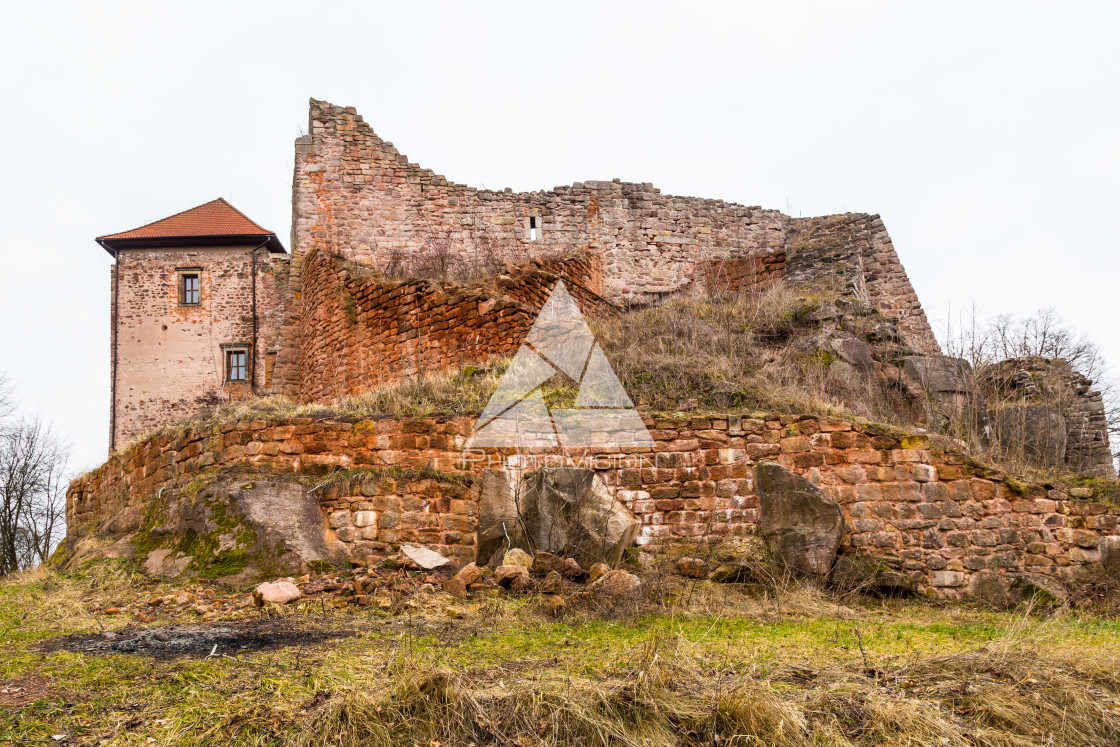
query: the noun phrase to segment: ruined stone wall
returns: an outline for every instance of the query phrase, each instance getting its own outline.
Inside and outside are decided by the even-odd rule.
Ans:
[[[582,459],[642,522],[639,544],[656,548],[677,540],[696,540],[753,533],[760,519],[753,467],[768,459],[810,479],[843,508],[847,525],[842,552],[862,551],[895,559],[924,588],[949,597],[966,592],[982,572],[1073,579],[1100,565],[1102,549],[1115,546],[1120,509],[1112,505],[1073,498],[1060,488],[1022,487],[993,471],[969,466],[963,458],[934,448],[924,436],[901,437],[840,421],[794,416],[645,418],[656,445],[647,455],[605,451]],[[74,481],[67,494],[68,542],[92,531],[133,532],[142,510],[162,485],[224,470],[313,478],[331,532],[358,558],[407,542],[424,542],[461,560],[472,558],[480,473],[500,465],[500,451],[473,452],[466,462],[461,448],[473,425],[473,416],[452,419],[378,420],[353,423],[296,418],[279,422],[245,421],[220,427],[157,435],[112,457],[106,464]],[[385,482],[352,479],[323,481],[324,474],[361,469],[389,478]],[[520,455],[520,467],[533,467],[543,455]]]
[[[334,252],[360,263],[382,267],[416,256],[453,253],[470,261],[495,255],[516,262],[588,248],[602,257],[602,288],[596,291],[615,303],[648,302],[726,274],[737,288],[756,289],[780,275],[781,258],[789,259],[789,273],[808,283],[839,274],[865,300],[899,322],[904,338],[916,352],[933,353],[940,350],[879,216],[855,214],[796,220],[775,211],[706,199],[665,195],[651,185],[598,180],[529,193],[479,190],[454,183],[410,161],[372,131],[355,110],[311,100],[309,133],[297,141],[293,198],[294,216],[292,246],[296,258],[316,248]]]
[[[817,218],[791,219],[791,232],[786,254],[787,264],[785,275],[791,282],[809,285],[831,284],[838,290],[849,292],[890,318],[897,320],[901,340],[914,352],[930,355],[939,355],[941,351],[921,305],[900,261],[879,215],[845,214]]]
[[[278,345],[275,325],[282,294],[277,287],[277,276],[282,276],[282,262],[274,266],[263,249],[257,251],[256,262],[249,247],[132,250],[119,251],[114,269],[116,298],[111,298],[114,320],[115,369],[110,371],[115,385],[112,443],[118,448],[137,437],[211,404],[249,395],[249,382],[226,382],[222,344],[244,344],[251,347],[256,357],[249,369],[258,385],[267,371],[267,353]],[[200,283],[198,305],[180,304],[180,269],[198,268]],[[255,325],[252,311],[255,297],[259,306]]]
[[[294,196],[293,250],[297,255],[314,247],[328,248],[361,263],[384,266],[396,256],[447,246],[465,256],[493,251],[514,262],[590,247],[603,257],[603,295],[612,301],[645,300],[685,288],[691,281],[693,264],[700,256],[723,257],[755,251],[779,251],[784,243],[785,216],[775,211],[712,200],[664,195],[651,185],[604,181],[587,182],[529,193],[480,190],[454,183],[407,160],[394,147],[377,136],[354,110],[311,100],[309,134],[297,142]],[[531,219],[537,222],[537,239],[531,238]]]
[[[1073,473],[1115,477],[1115,470],[1109,437],[1108,419],[1101,392],[1093,389],[1093,383],[1064,360],[1035,357],[1002,361],[983,370],[981,377],[991,409],[989,426],[993,438],[1010,459],[1046,466],[1056,466]]]
[[[695,284],[698,290],[710,295],[746,292],[761,292],[783,278],[785,274],[786,258],[784,252],[765,252],[739,257],[698,261],[695,276]]]
[[[581,310],[592,317],[615,313],[615,308],[586,288],[582,282],[596,283],[595,262],[586,254],[513,268],[495,279],[496,288],[445,286],[422,280],[389,280],[366,267],[318,250],[303,262],[303,293],[299,335],[300,375],[296,394],[301,401],[324,401],[356,394],[411,376],[434,372],[515,352],[561,275]]]

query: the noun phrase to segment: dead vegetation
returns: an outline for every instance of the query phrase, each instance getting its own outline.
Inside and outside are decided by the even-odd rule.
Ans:
[[[168,616],[150,627],[126,616],[98,614],[109,600],[134,597],[140,603],[184,592],[172,582],[143,578],[118,561],[69,575],[41,569],[0,582],[0,625],[7,649],[0,661],[0,691],[38,695],[0,701],[0,741],[50,740],[64,744],[252,745],[576,745],[991,745],[1120,745],[1120,645],[1114,621],[1065,608],[1043,614],[1028,605],[1011,614],[974,607],[858,597],[783,579],[772,584],[728,584],[646,577],[647,595],[626,608],[572,607],[560,618],[549,616],[537,594],[485,594],[459,601],[421,582],[429,575],[394,572],[411,591],[387,606],[361,606],[327,591],[280,608],[238,609],[229,620],[212,601],[206,614],[157,605]],[[221,634],[170,658],[124,643],[200,631]],[[239,651],[222,643],[230,631],[252,634],[254,645]],[[330,590],[338,573],[309,581]],[[227,588],[230,599],[246,594]]]

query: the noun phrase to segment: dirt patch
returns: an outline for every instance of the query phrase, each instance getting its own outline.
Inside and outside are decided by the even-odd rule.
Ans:
[[[6,682],[0,680],[0,707],[20,707],[55,695],[55,691],[51,686],[44,682],[36,680],[25,679]]]
[[[316,625],[281,618],[193,625],[173,625],[138,629],[126,629],[114,633],[78,634],[63,636],[45,641],[40,647],[41,651],[49,652],[62,650],[98,654],[135,654],[160,659],[169,659],[190,656],[235,656],[239,653],[296,646],[313,646],[329,640],[355,635],[357,631],[347,627]]]

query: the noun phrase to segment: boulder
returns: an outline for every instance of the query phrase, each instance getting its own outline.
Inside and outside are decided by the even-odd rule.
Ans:
[[[423,570],[433,570],[441,567],[451,562],[448,558],[436,552],[424,547],[409,545],[402,545],[400,552],[402,562],[407,566]]]
[[[589,590],[601,598],[612,600],[636,599],[640,595],[641,587],[641,581],[636,576],[622,569],[615,569],[607,572],[590,584]]]
[[[515,473],[511,475],[497,470],[486,470],[481,474],[477,530],[477,554],[478,562],[493,568],[501,564],[504,554],[512,547],[530,548],[529,543],[522,528],[519,506],[523,482]]]
[[[494,578],[500,587],[513,591],[519,591],[523,590],[529,586],[531,579],[528,568],[522,565],[503,565],[494,570]]]
[[[1108,570],[1113,571],[1120,570],[1120,536],[1103,536],[1099,538],[1098,547],[1102,565]]]
[[[484,473],[480,497],[478,531],[478,557],[492,567],[501,563],[506,552],[512,548],[548,553],[563,558],[574,558],[579,565],[585,567],[597,562],[618,563],[626,547],[633,543],[640,529],[640,522],[625,506],[613,498],[601,478],[588,468],[543,468],[520,478],[491,470]]]
[[[299,589],[291,581],[281,580],[279,581],[262,583],[255,588],[253,592],[254,603],[259,607],[269,603],[284,604],[299,599],[302,595]]]
[[[603,576],[611,570],[610,566],[604,563],[596,563],[590,567],[588,581],[593,583]]]
[[[465,586],[475,583],[482,577],[482,572],[475,563],[472,562],[460,569],[456,575],[455,578],[463,582]]]
[[[845,526],[842,510],[838,504],[828,499],[821,490],[806,479],[772,462],[763,462],[756,467],[756,478],[760,503],[760,530],[767,543],[771,554],[780,567],[798,576],[824,577],[828,575],[836,558]]]
[[[904,563],[901,558],[876,556],[858,552],[850,554],[841,554],[835,562],[830,577],[830,583],[847,590],[863,590],[888,595],[896,595],[914,591],[917,582],[903,570]]]
[[[533,556],[521,549],[515,547],[505,553],[502,561],[502,565],[518,565],[527,567],[532,567],[534,561]]]
[[[1002,574],[994,571],[981,571],[974,574],[969,584],[968,591],[970,596],[996,609],[1007,609],[1013,606],[1013,600],[1008,583]]]
[[[708,566],[705,561],[697,558],[689,557],[683,557],[678,560],[677,567],[680,574],[688,578],[703,579],[707,577],[708,573]]]
[[[767,578],[772,567],[769,550],[766,541],[757,536],[725,537],[713,546],[709,554],[709,565],[715,568],[707,575],[711,581],[730,583],[745,582]]]

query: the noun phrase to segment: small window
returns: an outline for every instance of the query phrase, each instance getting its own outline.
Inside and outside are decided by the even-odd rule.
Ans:
[[[534,241],[539,238],[540,234],[539,218],[535,216],[531,216],[529,219],[529,238]]]
[[[238,350],[226,350],[226,377],[227,381],[245,381],[247,377],[247,351],[243,349]]]
[[[180,276],[180,303],[184,305],[197,305],[199,302],[199,279],[200,277],[198,273],[182,273]]]

